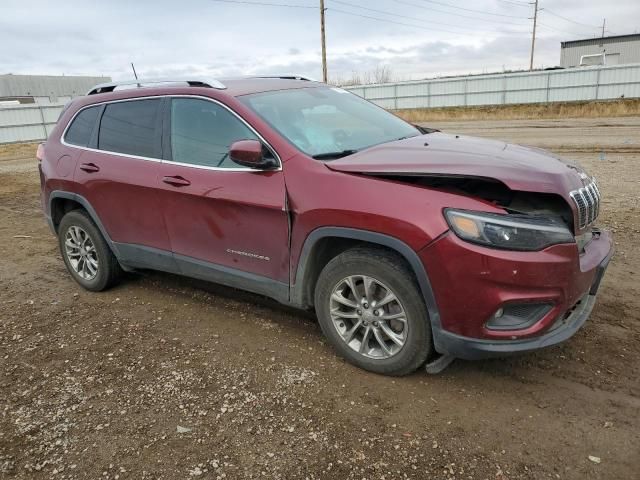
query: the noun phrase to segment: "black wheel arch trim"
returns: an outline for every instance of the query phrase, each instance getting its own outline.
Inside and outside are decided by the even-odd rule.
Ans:
[[[65,199],[74,201],[80,204],[87,212],[100,231],[103,237],[114,254],[118,259],[120,256],[116,244],[112,241],[100,219],[97,213],[88,200],[80,194],[59,190],[51,191],[48,201],[48,206],[47,219],[53,231],[55,232],[55,226],[53,222],[53,212],[52,207],[55,199]]]
[[[316,244],[321,240],[329,237],[349,239],[362,241],[383,246],[395,251],[405,259],[415,274],[426,305],[432,329],[432,334],[436,348],[438,352],[438,339],[441,328],[440,316],[435,297],[428,275],[417,253],[403,241],[391,236],[376,232],[345,227],[319,227],[311,232],[307,237],[303,245],[297,266],[295,279],[290,288],[290,303],[296,306],[304,308],[311,307],[305,299],[305,290],[304,279],[310,264],[310,257]]]

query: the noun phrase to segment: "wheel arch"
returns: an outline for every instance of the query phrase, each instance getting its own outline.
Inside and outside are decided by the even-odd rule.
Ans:
[[[48,219],[51,227],[56,234],[58,227],[60,221],[65,214],[77,207],[82,208],[90,217],[97,227],[107,243],[109,247],[116,257],[119,256],[116,246],[108,234],[97,213],[90,203],[86,198],[79,194],[71,192],[56,190],[51,193],[49,197],[49,215]]]
[[[416,252],[403,241],[385,234],[364,230],[342,227],[320,227],[309,234],[303,245],[297,266],[295,280],[291,285],[290,302],[295,305],[304,308],[313,307],[313,290],[326,259],[330,258],[352,246],[372,245],[386,248],[398,254],[406,261],[416,278],[426,305],[433,331],[437,331],[440,326],[440,318],[434,293],[426,271]]]

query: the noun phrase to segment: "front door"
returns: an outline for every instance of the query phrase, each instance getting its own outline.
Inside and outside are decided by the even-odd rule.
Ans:
[[[279,284],[282,292],[288,283],[288,218],[286,209],[283,171],[259,171],[239,166],[228,158],[229,146],[235,141],[243,139],[258,139],[257,134],[227,108],[216,102],[205,99],[175,97],[166,108],[164,131],[166,135],[164,153],[166,161],[162,163],[159,179],[163,210],[172,250],[184,273],[193,276],[207,278],[249,290],[271,293],[273,285]]]

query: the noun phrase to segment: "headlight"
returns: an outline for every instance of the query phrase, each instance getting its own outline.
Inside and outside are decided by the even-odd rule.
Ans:
[[[550,245],[575,242],[572,232],[558,219],[547,217],[534,217],[523,215],[517,215],[497,214],[459,210],[445,209],[445,216],[452,230],[463,240],[495,248],[511,250],[530,251],[540,250]]]

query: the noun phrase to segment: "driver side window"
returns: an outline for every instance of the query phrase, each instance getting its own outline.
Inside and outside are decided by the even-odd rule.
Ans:
[[[253,139],[258,140],[257,136],[239,119],[222,106],[210,101],[192,98],[172,98],[171,103],[171,119],[170,123],[172,160],[180,163],[212,167],[227,168],[238,168],[239,165],[230,160],[228,155],[231,144],[238,140]]]

